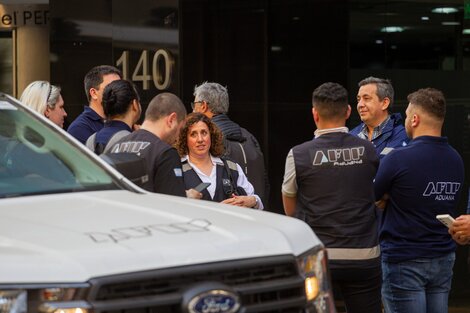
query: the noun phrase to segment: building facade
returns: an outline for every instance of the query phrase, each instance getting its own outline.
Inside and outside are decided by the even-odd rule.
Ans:
[[[90,68],[99,64],[113,64],[122,70],[126,78],[132,80],[139,89],[144,107],[153,96],[163,91],[174,92],[181,97],[189,110],[194,86],[205,81],[215,81],[227,86],[230,94],[230,117],[253,133],[261,143],[266,159],[271,186],[270,211],[282,213],[280,189],[286,154],[291,147],[313,137],[314,125],[311,113],[311,98],[313,89],[325,81],[335,81],[348,87],[352,108],[356,103],[357,83],[368,75],[392,79],[396,95],[392,111],[404,113],[409,93],[423,87],[434,87],[442,90],[449,102],[444,134],[463,157],[466,167],[470,170],[470,2],[466,0],[407,0],[403,1],[347,0],[53,0],[8,1],[0,0],[0,89],[18,97],[29,82],[38,79],[46,79],[61,86],[69,123],[81,112],[86,101],[82,78]],[[467,248],[460,248],[456,267],[460,278],[454,282],[463,285],[468,279]],[[460,200],[459,213],[466,212],[468,192]],[[348,123],[350,129],[360,122],[355,111]]]

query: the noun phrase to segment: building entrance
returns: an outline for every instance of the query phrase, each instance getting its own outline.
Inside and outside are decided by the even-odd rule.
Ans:
[[[31,2],[16,1],[11,4],[8,2],[0,5],[0,65],[1,69],[0,76],[0,89],[5,92],[14,96],[19,97],[26,86],[31,82],[35,80],[50,80],[49,28],[50,21],[49,12],[49,7],[48,3],[30,4]]]

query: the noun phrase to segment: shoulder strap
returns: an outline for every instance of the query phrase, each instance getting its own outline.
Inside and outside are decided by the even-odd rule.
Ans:
[[[237,185],[234,182],[233,177],[231,171],[233,170],[237,170],[236,163],[233,162],[224,158],[221,158],[221,159],[224,164],[224,168],[227,173],[233,190],[235,190]]]
[[[190,165],[187,161],[184,161],[182,164],[182,168],[183,172],[186,172],[192,169],[192,167]]]
[[[224,136],[223,138],[224,142],[225,151],[224,156],[230,158],[234,159],[239,163],[243,170],[246,175],[248,174],[248,162],[246,153],[242,143],[238,141],[229,139]],[[248,139],[245,136],[244,139],[243,143],[247,142]]]
[[[230,160],[229,160],[222,158],[221,158],[224,163],[224,165],[228,167],[230,169],[236,171],[238,170],[237,165],[236,163]]]
[[[86,143],[86,147],[93,151],[95,151],[96,132],[90,136],[87,140]]]
[[[239,142],[237,142],[240,147],[243,157],[244,163],[244,171],[247,176],[248,174],[248,170],[246,154],[242,144]]]
[[[231,191],[230,194],[234,193],[237,195],[247,195],[245,190],[237,185],[237,183],[234,179],[232,173],[232,171],[236,171],[239,176],[240,174],[238,171],[237,163],[231,161],[224,158],[221,158],[224,164],[224,168],[229,178]]]
[[[122,138],[126,136],[131,133],[127,130],[121,130],[112,135],[103,151],[103,153],[105,153],[109,152],[116,143]]]

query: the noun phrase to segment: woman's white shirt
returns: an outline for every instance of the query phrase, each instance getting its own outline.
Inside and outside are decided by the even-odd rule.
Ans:
[[[188,163],[193,169],[201,180],[203,182],[210,183],[211,185],[207,189],[211,197],[214,198],[216,188],[217,184],[217,174],[216,169],[218,165],[224,166],[223,161],[218,157],[210,155],[211,160],[213,165],[211,172],[209,176],[205,174],[195,165],[190,161],[188,155],[186,155],[181,158],[181,162],[187,161]],[[258,195],[254,194],[254,188],[252,184],[248,180],[241,167],[236,163],[238,173],[237,186],[244,189],[248,196],[255,196],[257,201],[256,209],[263,210],[264,206],[260,199]]]

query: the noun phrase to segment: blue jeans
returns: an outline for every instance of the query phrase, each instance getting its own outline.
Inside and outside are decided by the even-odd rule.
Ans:
[[[448,312],[448,295],[451,287],[452,275],[452,270],[455,259],[455,252],[442,257],[430,259],[416,259],[398,263],[382,262],[383,279],[382,290],[383,305],[386,313],[439,313]]]

